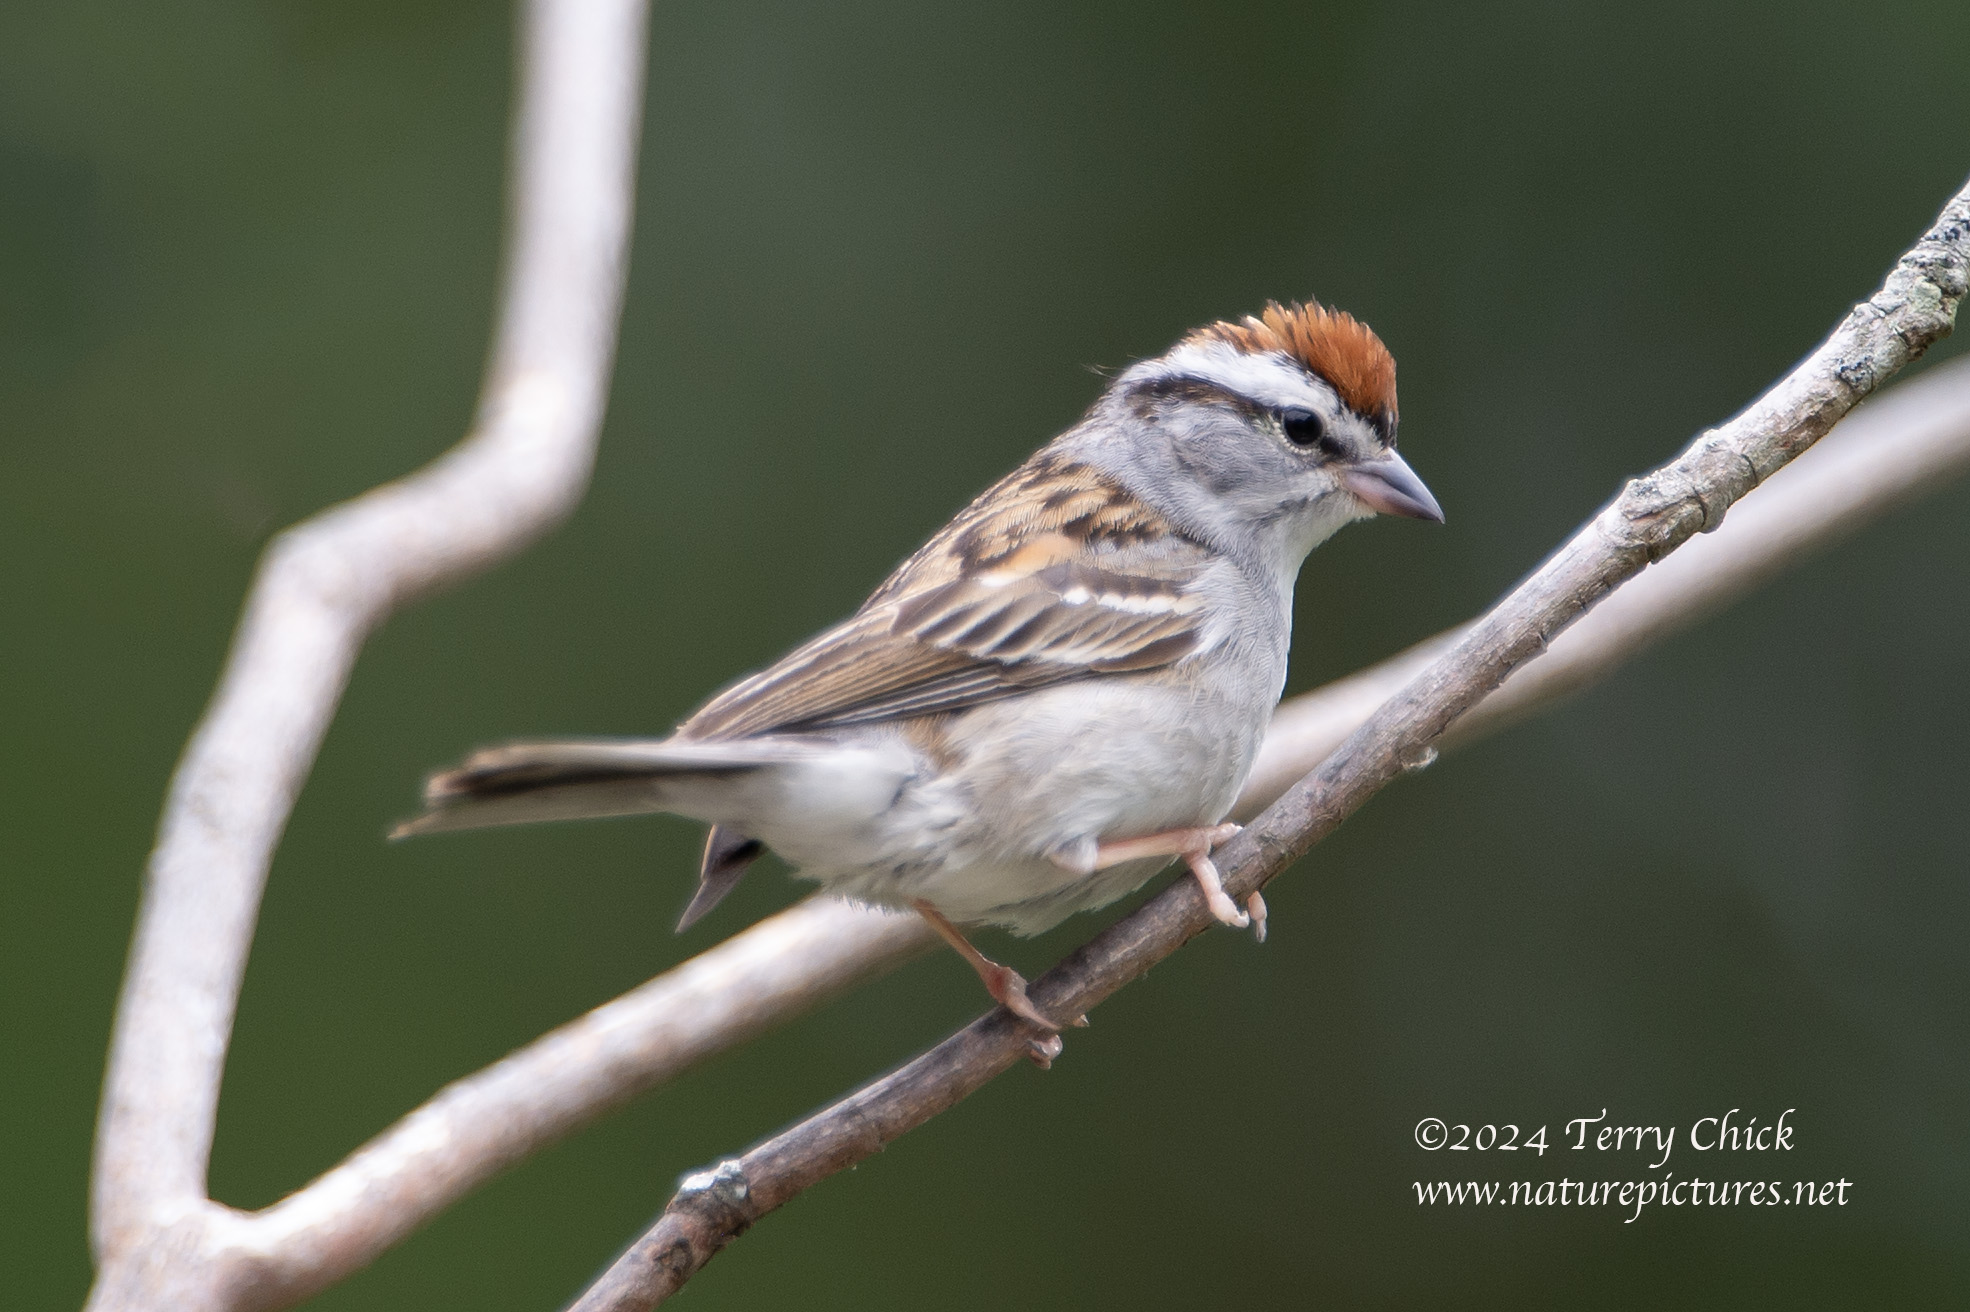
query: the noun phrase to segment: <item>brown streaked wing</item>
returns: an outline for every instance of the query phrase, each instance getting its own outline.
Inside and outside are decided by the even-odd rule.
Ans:
[[[1173,664],[1194,648],[1199,636],[1202,600],[1188,589],[1212,558],[1206,550],[1177,533],[1159,514],[1090,469],[1041,453],[980,497],[885,581],[855,616],[718,696],[683,725],[680,732],[696,739],[741,737],[787,729],[816,729],[927,715],[963,708],[1052,683]]]

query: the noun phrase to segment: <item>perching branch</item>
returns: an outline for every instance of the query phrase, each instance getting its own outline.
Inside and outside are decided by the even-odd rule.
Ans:
[[[533,0],[524,11],[507,252],[498,330],[472,434],[423,471],[329,510],[278,536],[264,554],[220,684],[176,771],[151,859],[112,1042],[92,1178],[92,1242],[98,1270],[92,1309],[244,1309],[290,1304],[366,1262],[379,1245],[352,1234],[330,1249],[274,1246],[264,1221],[209,1202],[205,1186],[222,1069],[268,864],[363,640],[402,602],[509,556],[567,515],[586,487],[610,377],[624,277],[642,96],[645,8],[642,0]]]
[[[1634,481],[1533,574],[1388,699],[1324,763],[1293,786],[1219,853],[1226,887],[1236,899],[1262,887],[1395,777],[1430,764],[1446,731],[1599,600],[1701,531],[1718,528],[1730,506],[1829,431],[1849,410],[1951,329],[1958,301],[1970,286],[1970,187],[1966,185],[1920,242],[1899,261],[1875,296],[1857,306],[1824,344],[1736,418],[1702,435],[1670,464]],[[1032,1032],[1002,1009],[975,1021],[922,1056],[740,1156],[686,1178],[658,1221],[578,1300],[576,1312],[640,1312],[658,1305],[749,1226],[815,1183],[872,1155],[890,1141],[948,1108],[1021,1059]],[[1069,1016],[1087,1011],[1215,923],[1193,881],[1179,880],[1060,963],[1028,991],[1048,1014]]]

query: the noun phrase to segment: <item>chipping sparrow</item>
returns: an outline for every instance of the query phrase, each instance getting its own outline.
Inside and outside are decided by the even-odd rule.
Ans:
[[[427,783],[425,812],[396,835],[534,821],[666,811],[712,823],[698,889],[678,929],[710,911],[766,846],[838,895],[922,913],[975,967],[998,1002],[1049,1032],[1056,1026],[1029,1001],[1019,975],[980,956],[956,926],[992,922],[1029,935],[1130,892],[1174,857],[1184,858],[1220,921],[1264,930],[1264,905],[1255,893],[1242,911],[1223,890],[1209,851],[1237,829],[1222,823],[1247,776],[1286,678],[1293,582],[1307,552],[1347,522],[1381,513],[1441,521],[1438,504],[1396,452],[1395,363],[1376,335],[1350,316],[1308,302],[1202,328],[1115,378],[1084,418],[979,497],[911,557],[846,621],[715,697],[667,738],[520,742],[482,750]]]

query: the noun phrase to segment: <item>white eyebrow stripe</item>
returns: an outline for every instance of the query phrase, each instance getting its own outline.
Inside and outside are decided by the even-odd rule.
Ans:
[[[1269,408],[1303,407],[1330,414],[1339,403],[1338,395],[1324,382],[1309,375],[1300,365],[1276,350],[1253,354],[1219,341],[1183,343],[1160,359],[1139,364],[1123,375],[1121,383],[1134,383],[1187,376],[1209,382]]]

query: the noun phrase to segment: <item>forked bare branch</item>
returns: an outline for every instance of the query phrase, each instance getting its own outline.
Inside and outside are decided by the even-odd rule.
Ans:
[[[644,51],[644,0],[534,0],[524,9],[507,249],[498,328],[474,428],[466,440],[421,472],[318,515],[277,537],[264,554],[219,686],[176,771],[151,859],[112,1042],[92,1178],[92,1242],[98,1269],[92,1309],[243,1309],[289,1303],[365,1261],[353,1248],[311,1254],[306,1262],[267,1248],[257,1222],[207,1200],[206,1179],[225,1052],[269,862],[362,642],[400,603],[507,557],[568,514],[586,487],[611,372],[631,218]]]
[[[1377,708],[1331,757],[1291,787],[1220,852],[1225,886],[1236,899],[1262,887],[1395,777],[1431,763],[1445,731],[1603,597],[1702,530],[1718,528],[1730,506],[1819,439],[1852,408],[1951,329],[1958,302],[1970,284],[1970,186],[1951,199],[1935,225],[1895,266],[1876,295],[1855,307],[1824,344],[1737,417],[1701,435],[1677,459],[1632,482],[1525,581]],[[1001,1009],[971,1024],[922,1056],[743,1154],[686,1178],[658,1221],[578,1300],[576,1312],[638,1312],[657,1306],[754,1222],[822,1179],[857,1163],[965,1097],[1024,1056],[1031,1036],[1026,1026]],[[1193,881],[1179,880],[1067,958],[1029,990],[1049,1015],[1085,1013],[1215,922]]]

